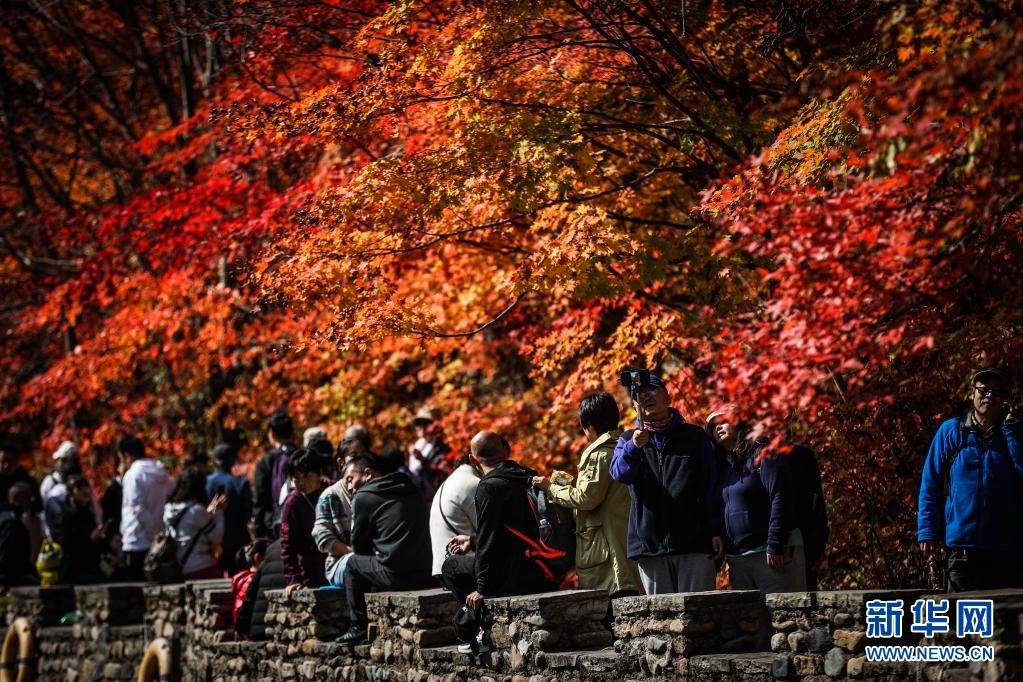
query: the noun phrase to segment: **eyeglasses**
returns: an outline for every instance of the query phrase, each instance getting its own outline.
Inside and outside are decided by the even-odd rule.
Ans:
[[[1003,398],[1006,396],[1006,392],[1002,389],[996,389],[991,387],[979,385],[974,385],[974,390],[982,397],[986,397],[990,395],[997,398]]]

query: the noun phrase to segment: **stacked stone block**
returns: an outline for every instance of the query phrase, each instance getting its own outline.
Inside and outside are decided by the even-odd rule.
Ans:
[[[348,610],[345,591],[338,589],[322,589],[310,590],[304,589],[293,592],[289,597],[281,590],[268,592],[268,609],[266,617],[267,637],[269,644],[268,654],[291,658],[301,653],[310,651],[311,647],[322,642],[331,642],[337,637],[346,632],[349,626]]]
[[[949,634],[939,634],[923,640],[924,644],[975,646],[993,646],[995,656],[994,661],[966,663],[949,663],[929,666],[927,672],[930,679],[940,679],[966,678],[971,675],[976,679],[986,680],[1004,680],[1011,682],[1023,680],[1023,613],[1023,590],[1006,589],[994,591],[928,595],[927,600],[948,600],[948,614],[951,627]],[[992,637],[974,635],[958,638],[955,632],[958,600],[993,599]],[[866,664],[868,672],[873,664]]]
[[[18,587],[10,589],[10,600],[6,611],[7,624],[13,623],[17,618],[25,617],[34,627],[57,625],[65,614],[72,613],[76,611],[76,597],[74,588],[69,586],[55,586],[47,588],[29,587]]]
[[[146,604],[146,623],[148,627],[148,635],[150,639],[163,638],[172,641],[179,642],[185,638],[188,621],[188,602],[186,586],[182,584],[172,585],[153,585],[145,587],[143,591]]]
[[[909,674],[910,666],[906,664],[867,664],[863,651],[868,642],[866,638],[866,605],[867,601],[903,599],[905,606],[902,639],[877,642],[883,644],[916,644],[921,637],[910,633],[911,620],[910,605],[924,593],[920,590],[894,590],[860,591],[809,592],[766,595],[767,608],[771,613],[773,633],[770,648],[779,655],[775,661],[775,674],[780,680],[820,676],[836,680],[844,677],[882,679],[888,676]]]
[[[764,603],[757,592],[727,592],[663,595],[615,600],[615,648],[603,646],[609,640],[597,630],[607,604],[605,593],[580,591],[487,600],[494,651],[477,656],[457,652],[451,622],[459,604],[442,590],[369,595],[373,645],[350,647],[321,642],[316,636],[345,630],[343,593],[302,591],[285,600],[280,592],[270,598],[275,619],[272,642],[236,642],[229,626],[230,596],[226,581],[146,587],[117,585],[77,588],[78,618],[73,626],[57,625],[71,592],[20,588],[11,600],[11,610],[37,622],[37,679],[67,682],[134,679],[146,645],[156,633],[180,644],[184,680],[281,680],[343,682],[464,682],[479,680],[522,682],[598,682],[686,679],[702,682],[773,682],[786,679],[825,682],[832,679],[887,681],[915,679],[931,682],[1023,680],[1023,590],[928,597],[949,600],[951,616],[959,599],[994,599],[993,636],[956,639],[954,633],[926,639],[911,631],[911,607],[921,590],[804,593],[767,596],[774,631],[773,652],[742,652],[756,637],[757,615]],[[995,661],[970,664],[866,663],[864,649],[867,644],[982,644],[994,647]],[[866,601],[902,599],[906,613],[901,640],[866,640]]]
[[[697,682],[774,682],[774,654],[762,652],[750,652],[707,655],[690,657],[688,664],[688,679]]]
[[[457,600],[446,590],[434,589],[409,592],[381,592],[367,595],[367,610],[370,622],[369,633],[371,660],[375,663],[413,662],[415,650],[449,644],[456,642],[453,624],[454,616],[459,607]]]
[[[213,680],[224,682],[241,682],[245,680],[252,680],[259,677],[261,666],[264,662],[266,646],[265,642],[238,641],[222,643],[214,646],[210,672]]]
[[[140,586],[128,583],[74,588],[74,599],[78,606],[74,626],[41,627],[37,629],[38,667],[38,679],[74,682],[81,680],[130,680],[134,678],[145,644],[145,628],[142,622],[145,611],[145,603]],[[54,588],[39,589],[38,599],[47,599]],[[64,608],[66,602],[54,611]]]
[[[605,590],[576,590],[491,599],[487,601],[487,622],[493,646],[502,652],[507,651],[509,667],[512,671],[536,670],[547,668],[547,652],[594,649],[612,646],[611,635],[601,622],[607,612],[609,598]]]
[[[216,646],[225,642],[234,642],[235,636],[231,614],[233,599],[229,579],[217,579],[185,583],[187,611],[186,634],[185,642],[181,643],[181,656],[183,679],[187,681],[208,679],[216,656]]]
[[[631,597],[614,600],[614,623],[615,649],[626,659],[636,662],[640,671],[655,678],[689,674],[689,658],[701,654],[750,651],[755,648],[759,614],[763,606],[763,597],[758,591],[712,591],[702,592]]]

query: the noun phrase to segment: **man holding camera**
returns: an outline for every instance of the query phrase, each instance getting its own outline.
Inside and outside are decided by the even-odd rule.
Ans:
[[[628,388],[637,414],[637,428],[623,432],[617,443],[610,467],[611,477],[631,488],[631,507],[628,534],[628,557],[638,563],[642,583],[647,594],[715,590],[715,559],[723,555],[714,491],[717,470],[713,447],[704,429],[686,422],[678,411],[670,407],[668,393],[659,376],[647,370],[629,369],[621,373],[622,384]]]
[[[989,367],[974,373],[971,384],[972,406],[965,416],[947,420],[938,429],[925,460],[918,505],[918,539],[921,549],[936,566],[938,549],[943,545],[947,548],[945,588],[950,592],[1017,587],[1023,586],[1023,534],[1020,523],[1023,506],[1023,455],[1020,445],[1023,430],[1010,409],[1011,381],[1003,371]]]

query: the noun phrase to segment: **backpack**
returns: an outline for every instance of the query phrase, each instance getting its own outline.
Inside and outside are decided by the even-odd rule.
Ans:
[[[540,544],[527,551],[527,555],[535,561],[553,583],[559,584],[569,572],[575,570],[576,539],[574,515],[571,510],[549,502],[544,492],[530,486],[527,491],[528,500],[537,522]]]
[[[787,457],[791,469],[794,497],[795,525],[800,528],[803,538],[807,561],[811,563],[824,553],[829,535],[829,525],[819,466],[814,452],[806,445],[795,445]]]
[[[190,507],[186,507],[172,519],[167,530],[157,535],[146,554],[143,565],[143,570],[147,580],[162,584],[178,583],[182,581],[182,569],[193,551],[198,541],[213,525],[213,520],[202,528],[190,541],[182,558],[179,560],[177,555],[178,545],[175,537],[179,524]]]

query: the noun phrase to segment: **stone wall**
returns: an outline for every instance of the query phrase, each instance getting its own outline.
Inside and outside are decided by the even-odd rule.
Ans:
[[[237,641],[230,620],[232,601],[227,580],[164,586],[114,585],[52,589],[20,588],[12,592],[7,618],[28,617],[36,632],[38,679],[68,682],[135,679],[145,647],[156,637],[167,638],[178,657],[172,680],[324,680],[330,682],[470,682],[561,682],[689,679],[702,682],[857,679],[862,680],[1019,680],[1023,681],[1023,646],[1021,642],[1023,590],[928,598],[949,600],[953,614],[957,597],[992,598],[995,604],[993,636],[959,641],[947,634],[928,639],[910,632],[910,604],[924,593],[918,590],[801,593],[763,596],[756,592],[727,591],[614,599],[614,637],[600,626],[609,604],[606,592],[572,591],[487,600],[493,650],[476,656],[458,652],[451,623],[459,604],[443,590],[368,595],[371,644],[348,648],[331,642],[348,627],[344,592],[333,590],[270,593],[267,642]],[[994,646],[996,660],[984,663],[882,664],[865,661],[866,602],[872,599],[903,599],[907,612],[902,644],[981,644]],[[755,651],[758,615],[767,609],[774,633],[770,651]],[[71,610],[75,623],[61,625],[61,618]]]
[[[84,680],[134,680],[147,637],[142,621],[146,608],[139,585],[111,584],[92,587],[20,588],[13,596],[8,615],[10,621],[25,614],[34,624],[37,635],[37,679],[69,682]],[[61,619],[57,614],[65,615],[69,607],[75,623],[69,625],[56,625]]]
[[[707,592],[631,597],[614,600],[616,651],[626,658],[637,662],[639,671],[653,677],[689,674],[689,658],[697,655],[721,652],[741,652],[754,650],[759,623],[758,618],[763,606],[763,597],[758,591],[714,591]]]

